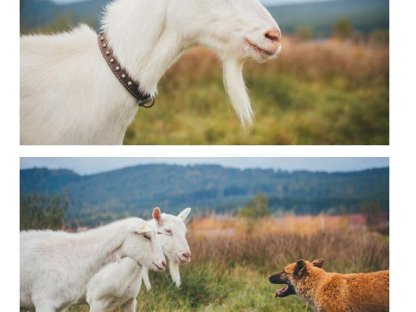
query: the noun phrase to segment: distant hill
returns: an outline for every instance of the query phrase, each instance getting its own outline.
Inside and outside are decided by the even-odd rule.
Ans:
[[[154,206],[159,206],[164,210],[175,213],[184,207],[193,206],[195,213],[220,212],[233,212],[244,204],[259,192],[266,193],[272,211],[278,210],[303,214],[316,214],[321,212],[336,213],[340,211],[348,213],[358,212],[363,204],[376,201],[386,213],[389,208],[389,168],[343,173],[334,173],[299,171],[292,172],[256,169],[241,170],[212,165],[179,166],[175,165],[141,165],[102,173],[82,176],[67,170],[32,169],[20,170],[20,184],[21,194],[36,193],[47,195],[54,194],[63,194],[69,197],[68,219],[81,219],[85,223],[96,223],[109,216],[133,215],[146,216]]]
[[[337,20],[343,17],[347,17],[352,23],[355,29],[362,33],[367,33],[379,29],[388,29],[389,25],[389,0],[339,0],[334,1],[306,3],[268,7],[271,13],[277,20],[284,33],[288,34],[294,32],[300,27],[306,26],[313,30],[316,36],[327,36],[331,34],[332,27]],[[33,30],[48,25],[55,19],[61,16],[70,15],[76,22],[85,21],[93,22],[98,29],[99,23],[99,17],[105,6],[111,0],[92,0],[62,5],[57,5],[50,1],[46,0],[20,0],[21,8],[20,12],[21,24],[26,30]]]
[[[271,13],[277,21],[284,33],[292,33],[301,27],[307,27],[313,30],[314,35],[320,37],[325,37],[331,34],[333,25],[340,19],[345,17],[352,23],[354,30],[363,33],[368,33],[380,29],[388,30],[389,26],[389,0],[337,0],[339,1],[316,2],[293,5],[286,5],[271,7],[268,8]]]
[[[40,27],[45,27],[58,17],[65,16],[69,16],[77,22],[93,22],[98,29],[100,17],[106,4],[112,0],[92,0],[58,5],[48,0],[20,0],[20,13],[21,25],[30,30],[35,30]]]

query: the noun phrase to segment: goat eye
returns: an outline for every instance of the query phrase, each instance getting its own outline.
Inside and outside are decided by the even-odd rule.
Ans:
[[[158,235],[159,233],[159,235],[163,233],[161,232],[157,232]]]
[[[144,238],[150,241],[151,241],[151,237],[148,235],[144,234]]]
[[[172,230],[165,230],[165,231],[167,234],[172,235],[172,233],[173,235]]]

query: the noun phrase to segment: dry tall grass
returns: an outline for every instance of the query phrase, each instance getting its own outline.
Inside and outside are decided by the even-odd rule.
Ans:
[[[190,225],[192,233],[196,236],[212,236],[224,234],[237,235],[249,233],[257,235],[284,234],[313,234],[323,230],[345,230],[351,227],[362,227],[365,221],[363,216],[358,214],[354,215],[337,216],[322,214],[313,216],[309,215],[295,216],[297,215],[288,214],[275,218],[264,218],[256,220],[252,220],[243,218],[239,218],[229,215],[212,215],[201,217],[196,217]]]
[[[276,75],[291,73],[305,79],[330,79],[339,74],[351,79],[349,83],[370,79],[376,79],[387,84],[389,73],[389,49],[385,46],[373,46],[365,44],[357,44],[331,39],[320,41],[299,41],[289,38],[283,42],[284,50],[277,59],[266,64],[259,70],[259,65],[252,61],[248,62],[246,71],[251,77],[251,73],[255,73],[261,76],[269,74]],[[167,73],[163,81],[174,81],[178,79],[188,79],[197,83],[213,75],[212,69],[220,68],[219,60],[210,50],[203,48],[195,48],[186,53],[182,57]]]
[[[388,64],[389,52],[387,48],[339,41],[335,39],[318,42],[297,42],[288,40],[285,44],[285,52],[278,61],[272,62],[273,66],[267,66],[267,71],[272,70],[278,71],[291,72],[299,76],[308,79],[331,79],[338,74],[350,79],[350,83],[375,79],[387,83],[389,71]]]
[[[169,70],[160,83],[156,106],[149,110],[142,110],[127,132],[125,143],[130,144],[387,144],[389,128],[389,51],[387,46],[375,46],[342,42],[334,40],[300,42],[286,39],[281,57],[271,62],[261,65],[251,61],[246,64],[245,71],[246,82],[253,102],[256,120],[252,131],[243,131],[228,101],[222,85],[221,66],[215,55],[206,49],[196,48],[184,54],[179,61]]]
[[[290,216],[274,219],[268,218],[255,221],[229,217],[223,218],[210,217],[194,220],[190,228],[190,243],[195,263],[213,262],[224,267],[232,267],[238,265],[246,266],[262,272],[277,268],[301,258],[310,259],[321,257],[327,259],[328,268],[345,272],[370,271],[389,267],[389,256],[388,239],[377,233],[369,232],[363,224],[351,224],[351,219],[347,216],[342,217],[326,216],[322,215],[317,217],[309,216],[300,217]]]

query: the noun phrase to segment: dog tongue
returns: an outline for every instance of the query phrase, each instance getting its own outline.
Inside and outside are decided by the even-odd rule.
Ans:
[[[288,287],[286,287],[288,286],[284,287],[276,291],[275,296],[275,298],[281,297],[281,295],[287,291]]]

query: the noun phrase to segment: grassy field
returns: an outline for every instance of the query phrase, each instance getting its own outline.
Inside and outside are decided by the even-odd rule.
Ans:
[[[279,59],[263,64],[251,62],[246,63],[245,75],[256,116],[254,127],[249,130],[242,129],[233,111],[222,86],[221,66],[216,57],[207,50],[200,48],[189,51],[169,71],[161,81],[156,104],[153,108],[141,110],[127,132],[125,139],[125,144],[389,144],[389,57],[388,46],[357,44],[330,39],[323,41],[298,41],[289,38],[284,43],[284,49]]]
[[[277,219],[264,219],[256,221],[247,221],[242,219],[218,217],[196,219],[189,226],[189,241],[193,257],[191,264],[181,267],[182,285],[179,289],[172,284],[168,273],[160,274],[152,272],[150,277],[154,288],[149,293],[143,288],[138,298],[138,311],[287,311],[311,311],[306,304],[294,296],[277,299],[273,298],[276,287],[268,282],[268,276],[281,270],[285,264],[295,261],[300,258],[311,259],[322,257],[326,259],[324,266],[328,271],[351,272],[365,272],[389,268],[389,246],[388,237],[368,231],[363,224],[355,224],[354,218],[321,216],[315,217],[299,217],[288,216]],[[86,306],[70,308],[72,312],[88,311]]]

